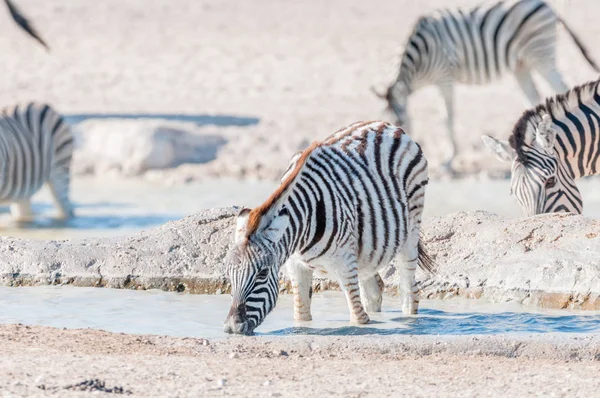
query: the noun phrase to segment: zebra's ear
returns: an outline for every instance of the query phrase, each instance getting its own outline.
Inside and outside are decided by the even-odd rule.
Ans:
[[[552,126],[552,118],[546,114],[542,116],[542,121],[538,125],[536,131],[536,135],[535,140],[540,147],[547,151],[552,151],[554,144],[556,136],[556,130]]]
[[[236,220],[236,227],[235,231],[234,242],[237,243],[244,239],[246,235],[247,226],[248,222],[249,215],[251,210],[247,208],[243,208],[238,214]]]
[[[499,160],[506,162],[511,162],[516,156],[516,151],[511,147],[507,141],[501,141],[487,135],[484,135],[481,137],[484,144],[490,151],[494,153]]]
[[[263,233],[266,238],[271,242],[275,242],[279,241],[289,224],[289,216],[287,211],[281,211],[278,215],[274,217],[268,225],[263,229]]]

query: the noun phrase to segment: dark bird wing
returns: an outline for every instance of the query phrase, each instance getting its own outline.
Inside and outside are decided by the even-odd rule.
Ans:
[[[49,49],[49,47],[41,37],[32,25],[23,15],[13,3],[12,0],[4,0],[9,10],[12,17],[16,23],[30,35],[40,43],[47,49]]]

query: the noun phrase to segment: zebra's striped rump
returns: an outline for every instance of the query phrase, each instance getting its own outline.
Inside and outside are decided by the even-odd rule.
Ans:
[[[62,116],[46,104],[29,103],[2,109],[0,116],[0,201],[15,203],[29,210],[29,199],[47,182],[54,200],[59,208],[61,218],[67,218],[73,215],[73,211],[69,200],[70,168],[73,149],[73,137],[69,128],[64,122]]]
[[[598,174],[600,170],[600,80],[576,87],[564,94],[549,98],[542,104],[525,112],[516,124],[508,142],[502,142],[491,137],[484,137],[484,142],[501,160],[512,161],[511,191],[516,197],[526,215],[556,212],[569,212],[580,214],[583,209],[583,201],[574,180],[581,177]]]
[[[353,319],[361,323],[369,322],[361,304],[359,284],[374,287],[367,290],[381,293],[377,272],[400,254],[407,265],[407,284],[403,285],[408,297],[407,311],[417,311],[413,289],[414,271],[418,260],[425,266],[431,264],[423,249],[419,247],[419,232],[427,175],[427,163],[419,147],[399,128],[384,122],[361,122],[348,126],[320,142],[315,143],[302,153],[294,156],[280,186],[260,207],[241,210],[236,223],[235,244],[225,260],[226,271],[231,283],[233,303],[225,324],[225,332],[250,334],[275,306],[279,291],[279,270],[284,263],[297,262],[301,263],[291,275],[294,290],[299,296],[295,303],[309,311],[309,306],[297,301],[310,300],[310,283],[313,269],[338,278],[340,285],[346,294]]]

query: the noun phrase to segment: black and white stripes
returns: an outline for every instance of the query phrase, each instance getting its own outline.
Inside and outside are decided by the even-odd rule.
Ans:
[[[313,271],[323,272],[338,280],[346,296],[352,319],[360,324],[370,321],[366,311],[380,311],[383,284],[377,272],[395,258],[399,259],[400,287],[404,297],[403,312],[416,313],[418,306],[414,275],[418,261],[425,267],[431,265],[419,243],[419,234],[427,175],[427,163],[420,148],[400,129],[385,122],[363,122],[354,124],[337,132],[322,142],[313,144],[300,155],[294,157],[281,185],[262,205],[252,210],[244,209],[237,218],[235,245],[225,261],[232,287],[233,303],[224,328],[229,333],[251,333],[276,304],[279,285],[279,269],[286,261],[294,293],[296,319],[310,319],[311,283]]]
[[[556,24],[562,23],[593,68],[599,70],[587,53],[581,42],[556,14],[548,4],[541,0],[511,0],[485,4],[469,10],[442,10],[420,18],[409,38],[401,60],[400,70],[397,79],[382,96],[388,101],[388,108],[393,111],[398,124],[404,127],[408,127],[407,104],[408,96],[418,88],[431,84],[439,86],[445,101],[448,115],[447,126],[451,143],[451,155],[446,165],[450,167],[456,152],[456,142],[454,138],[454,111],[453,86],[455,82],[470,84],[484,84],[494,80],[509,72],[513,73],[532,106],[540,103],[540,97],[532,79],[532,72],[537,72],[559,93],[566,91],[567,87],[556,67]]]
[[[49,48],[45,41],[41,37],[40,35],[33,26],[23,15],[16,7],[11,0],[4,0],[7,7],[14,21],[24,30],[32,37],[48,50]]]
[[[26,220],[32,217],[30,199],[46,182],[59,209],[60,218],[67,218],[73,215],[72,207],[69,201],[70,167],[73,148],[73,138],[69,128],[64,122],[61,116],[48,105],[32,103],[2,109],[0,116],[0,201],[11,202],[11,211],[17,220]]]
[[[512,161],[511,191],[516,197],[526,215],[555,212],[565,212],[582,213],[583,201],[575,183],[575,179],[600,173],[600,80],[576,87],[562,95],[547,99],[545,103],[525,112],[516,124],[508,143],[488,136],[483,137],[484,142],[502,161]]]

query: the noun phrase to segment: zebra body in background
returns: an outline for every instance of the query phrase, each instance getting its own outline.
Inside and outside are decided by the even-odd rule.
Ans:
[[[30,199],[46,182],[59,211],[59,217],[65,219],[73,216],[73,210],[69,200],[70,168],[73,149],[73,137],[69,127],[65,124],[61,115],[47,105],[32,103],[5,108],[0,112],[0,202],[11,202],[11,212],[17,221],[29,221],[32,216]]]
[[[41,37],[33,26],[23,15],[16,7],[11,0],[4,0],[14,21],[24,30],[32,37],[48,50],[49,48],[45,41]]]
[[[231,283],[233,302],[224,327],[227,333],[250,334],[274,307],[278,296],[280,267],[286,262],[293,288],[295,320],[310,320],[311,289],[313,270],[321,271],[337,279],[347,299],[352,321],[360,323],[370,322],[366,311],[380,311],[382,284],[377,272],[396,258],[399,271],[399,288],[403,295],[403,312],[409,314],[416,313],[418,306],[415,272],[417,263],[431,271],[432,263],[420,243],[420,228],[427,178],[427,162],[420,148],[399,128],[384,122],[363,122],[350,125],[321,142],[316,142],[294,159],[278,189],[259,208],[242,210],[236,220],[235,242],[224,263]]]
[[[599,71],[598,67],[590,57],[580,41],[560,17],[543,0],[522,0],[518,1],[503,1],[479,6],[469,10],[440,10],[430,15],[420,17],[410,36],[402,57],[399,73],[395,82],[388,88],[386,93],[377,95],[387,100],[389,110],[393,112],[398,124],[409,129],[409,119],[407,113],[407,103],[409,95],[420,87],[437,84],[443,96],[447,112],[446,125],[451,143],[451,155],[445,165],[449,170],[457,151],[454,129],[454,108],[453,87],[456,82],[467,84],[485,84],[511,72],[533,107],[540,102],[540,96],[532,79],[532,72],[537,72],[560,94],[568,89],[556,67],[557,24],[561,23],[569,33],[585,58],[594,69]]]
[[[564,94],[547,99],[545,103],[525,112],[516,124],[508,142],[498,140],[487,135],[482,136],[483,142],[500,160],[512,162],[511,177],[511,194],[515,195],[525,215],[558,212],[582,213],[583,203],[580,193],[575,183],[575,179],[600,173],[600,80],[576,87]]]

